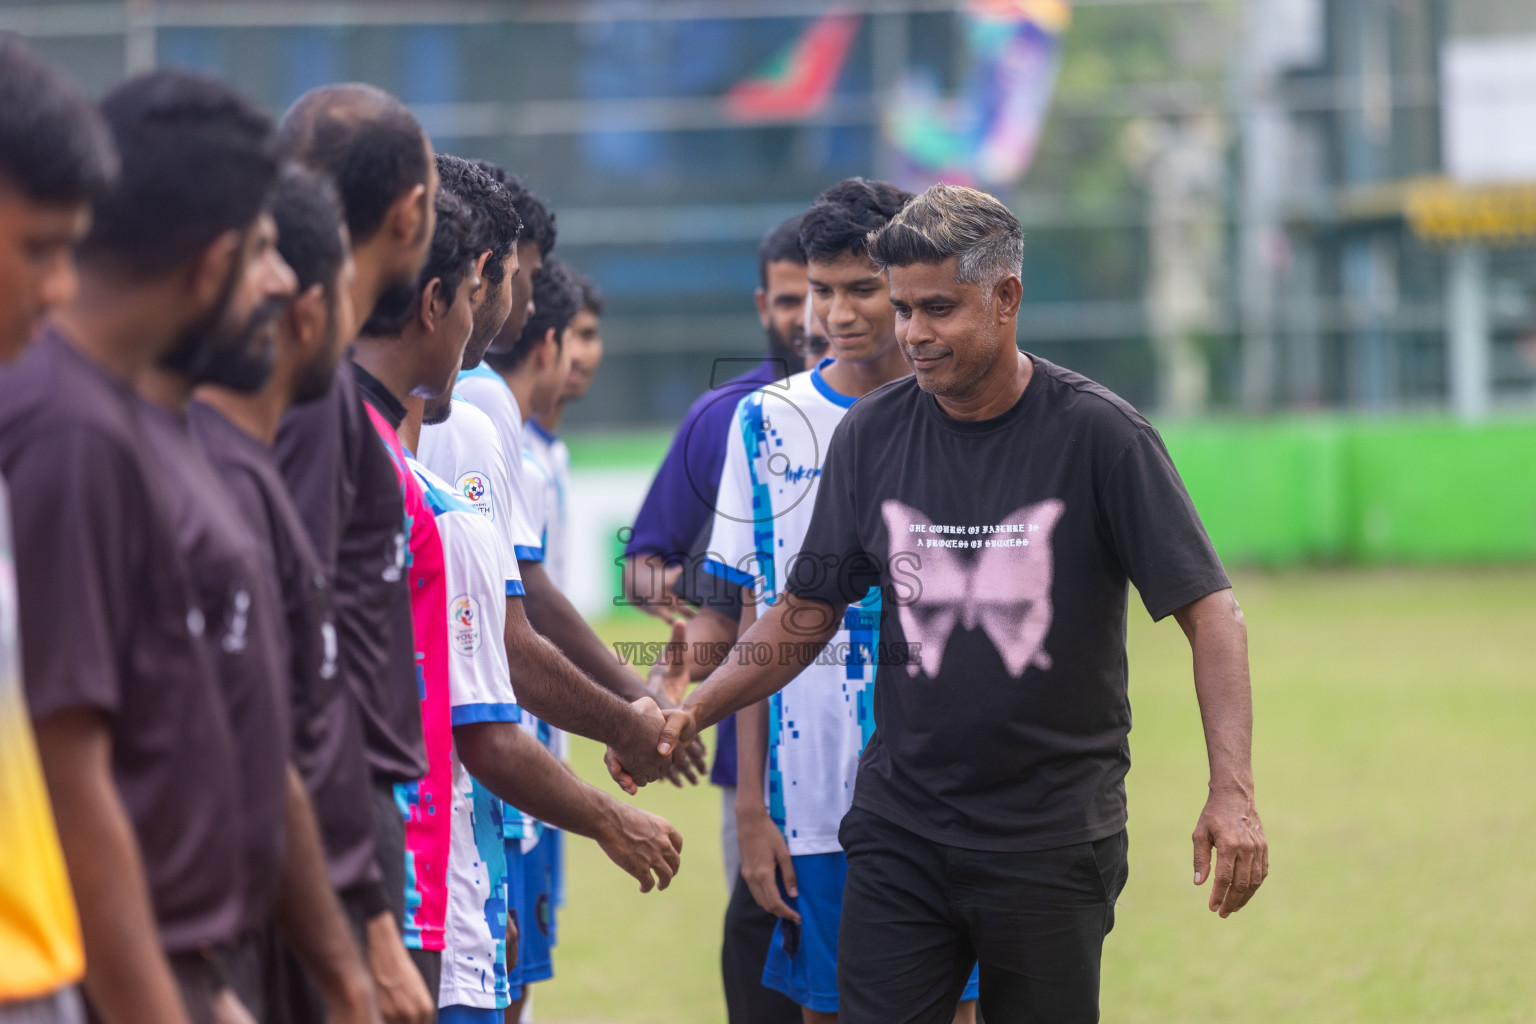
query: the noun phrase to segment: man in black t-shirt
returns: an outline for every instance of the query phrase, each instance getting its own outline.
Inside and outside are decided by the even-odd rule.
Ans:
[[[403,911],[404,831],[394,800],[394,783],[420,779],[427,770],[418,703],[413,632],[405,570],[404,502],[393,463],[370,422],[350,365],[343,364],[323,398],[291,408],[282,420],[274,449],[283,475],[330,581],[339,651],[338,675],[358,715],[374,795],[375,857],[386,884],[355,887],[351,896],[365,900],[367,956],[386,1020],[416,1022],[433,1019],[437,1001],[408,958],[400,933]],[[350,294],[356,324],[367,319],[386,290],[414,282],[433,239],[438,182],[433,148],[413,115],[398,99],[372,86],[352,83],[317,87],[296,100],[278,126],[282,155],[332,178],[341,199],[355,267]]]
[[[350,977],[358,997],[343,1018],[360,1022],[370,1019],[365,973],[336,900],[314,898],[303,879],[325,877],[324,853],[313,831],[311,801],[290,757],[290,697],[282,589],[271,561],[236,498],[192,436],[187,409],[194,386],[207,383],[245,394],[263,389],[272,371],[275,322],[294,298],[295,276],[277,249],[277,226],[267,206],[278,173],[271,118],[227,89],[184,72],[166,70],[147,77],[139,94],[149,107],[147,121],[171,125],[208,105],[223,113],[216,126],[259,147],[260,171],[253,160],[242,173],[249,187],[262,186],[249,225],[212,242],[214,255],[223,247],[233,252],[222,304],[185,346],[138,374],[137,386],[146,403],[141,415],[156,482],[188,564],[204,620],[203,637],[223,692],[240,764],[241,841],[244,882],[238,937],[220,956],[229,987],[258,1020],[267,1020],[266,964],[271,922],[288,939],[314,943],[317,977]]]
[[[275,169],[268,121],[221,85],[183,73],[162,71],[130,80],[104,98],[100,109],[122,158],[121,176],[96,206],[92,229],[78,250],[79,296],[61,306],[29,356],[0,379],[0,469],[12,487],[25,687],[88,951],[86,986],[95,1020],[199,1024],[210,1021],[221,980],[210,956],[236,938],[248,893],[242,777],[236,734],[203,637],[214,625],[200,603],[162,485],[132,381],[152,365],[198,367],[241,265]]]
[[[347,340],[355,331],[350,292],[353,270],[335,188],[320,174],[291,164],[280,174],[270,207],[278,232],[278,252],[297,278],[296,295],[276,319],[272,376],[260,390],[249,393],[220,383],[200,386],[188,414],[193,433],[238,506],[237,518],[255,534],[278,588],[277,642],[283,693],[290,711],[292,762],[311,799],[314,815],[290,814],[290,843],[323,850],[326,870],[284,872],[283,885],[299,904],[334,908],[339,893],[354,932],[286,929],[282,950],[273,949],[263,983],[267,1022],[303,1024],[330,1020],[356,1020],[371,1011],[371,987],[357,949],[369,907],[380,900],[381,875],[375,861],[371,787],[356,709],[339,677],[336,633],[330,605],[330,582],[280,473],[272,448],[281,417],[291,405],[317,401],[327,393]],[[326,924],[347,919],[327,912]]]
[[[666,754],[720,717],[781,688],[833,636],[847,605],[879,585],[884,605],[876,639],[875,731],[862,756],[852,805],[839,834],[849,862],[839,948],[840,1018],[848,1024],[948,1021],[974,959],[980,961],[980,1009],[988,1020],[1097,1021],[1100,954],[1126,874],[1125,791],[1130,723],[1125,644],[1129,582],[1155,620],[1174,614],[1189,638],[1211,765],[1210,793],[1194,833],[1195,883],[1203,883],[1218,852],[1210,908],[1224,917],[1245,905],[1267,873],[1267,849],[1254,800],[1250,761],[1251,715],[1245,627],[1222,568],[1157,432],[1124,401],[1093,382],[1015,348],[1023,232],[1006,206],[974,189],[935,185],[871,238],[869,253],[889,273],[898,337],[916,375],[872,392],[848,413],[831,441],[802,557],[788,572],[787,593],[741,639],[779,652],[771,666],[733,657],[669,717],[657,753]]]

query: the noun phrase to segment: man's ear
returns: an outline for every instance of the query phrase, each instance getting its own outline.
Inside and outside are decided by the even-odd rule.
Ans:
[[[420,238],[425,221],[426,211],[426,185],[421,183],[416,185],[396,199],[389,209],[386,222],[393,237],[397,240],[410,244]]]
[[[211,309],[224,295],[241,256],[244,238],[244,233],[234,228],[220,234],[197,256],[188,264],[188,286],[199,309]]]
[[[484,269],[492,255],[491,250],[483,250],[475,262],[474,273],[479,283],[470,296],[471,303],[476,306],[480,304],[487,292],[487,281],[484,273]]]
[[[998,285],[995,293],[998,300],[998,319],[1000,323],[1015,319],[1018,314],[1022,299],[1022,285],[1020,277],[1015,274],[1005,278]]]
[[[446,304],[443,300],[442,291],[442,281],[440,277],[434,277],[426,283],[421,292],[417,319],[424,331],[429,332],[433,331],[446,311]],[[440,302],[443,308],[439,308]]]
[[[324,287],[321,283],[316,282],[303,291],[290,303],[286,314],[289,324],[289,333],[307,361],[325,339],[329,309]]]
[[[767,298],[767,294],[764,288],[758,286],[755,290],[754,296],[761,326],[766,329],[771,325],[770,313]]]
[[[539,369],[546,369],[558,360],[559,351],[557,334],[554,327],[548,327],[545,332],[539,346]]]

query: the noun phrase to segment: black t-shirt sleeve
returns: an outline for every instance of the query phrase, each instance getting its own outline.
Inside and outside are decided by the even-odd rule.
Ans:
[[[795,596],[839,607],[861,601],[872,587],[882,585],[878,562],[867,553],[861,532],[856,501],[858,468],[855,456],[856,436],[852,421],[846,418],[834,432],[824,461],[813,514],[799,556],[790,564],[786,590]]]
[[[89,429],[75,428],[22,452],[8,474],[12,497],[25,685],[32,717],[40,720],[69,709],[92,708],[115,714],[122,703],[122,675],[131,610],[141,583],[133,566],[143,546],[135,535],[152,513],[133,455],[113,439]]]
[[[309,533],[310,538],[327,571],[334,572],[341,536],[351,511],[355,488],[359,430],[351,393],[336,383],[323,399],[292,408],[284,415],[274,450],[289,491]],[[338,380],[348,370],[345,364],[338,371]]]
[[[1149,614],[1155,621],[1200,598],[1231,586],[1168,451],[1154,429],[1143,426],[1113,460],[1102,485],[1099,510],[1114,551],[1129,579],[1136,587]]]

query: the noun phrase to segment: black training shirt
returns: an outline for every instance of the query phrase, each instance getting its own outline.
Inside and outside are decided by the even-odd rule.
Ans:
[[[253,929],[267,922],[277,890],[285,837],[290,725],[288,702],[288,649],[279,584],[255,533],[211,462],[194,441],[185,418],[146,401],[142,413],[145,434],[157,480],[187,561],[206,621],[203,636],[223,686],[240,765],[241,791],[240,815],[246,866],[246,897],[242,924]]]
[[[162,945],[169,953],[188,953],[236,938],[245,886],[239,771],[223,695],[198,635],[205,625],[173,527],[145,453],[139,400],[132,390],[73,349],[59,332],[49,329],[14,367],[0,371],[0,469],[10,485],[24,682],[30,711],[38,722],[68,711],[98,711],[110,728],[113,779],[137,840]]]
[[[189,413],[195,436],[213,462],[263,546],[282,591],[289,672],[293,759],[310,795],[327,856],[329,879],[338,891],[379,879],[374,854],[374,827],[370,780],[356,708],[339,679],[339,654],[328,579],[279,472],[270,449],[209,406],[194,402]]]
[[[1134,583],[1154,620],[1230,584],[1157,432],[1124,400],[1077,374],[1034,357],[1034,374],[1021,398],[999,418],[978,422],[955,421],[909,376],[860,399],[831,439],[812,522],[788,586],[795,595],[833,604],[852,603],[877,585],[883,588],[874,706],[876,729],[861,759],[853,804],[939,843],[980,850],[1029,851],[1086,842],[1113,834],[1126,824],[1124,778],[1129,767],[1126,632],[1128,581]]]
[[[369,766],[377,780],[387,782],[413,781],[426,775],[426,757],[423,745],[410,602],[405,573],[406,539],[404,502],[399,479],[389,453],[368,418],[350,360],[339,368],[331,389],[322,400],[295,407],[284,416],[275,448],[283,475],[321,559],[331,572],[342,678],[357,702]]]

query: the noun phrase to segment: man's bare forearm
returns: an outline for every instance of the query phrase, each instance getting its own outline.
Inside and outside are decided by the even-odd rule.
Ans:
[[[613,746],[629,746],[636,743],[638,722],[630,706],[618,696],[598,685],[562,654],[556,646],[538,633],[527,619],[523,599],[513,597],[507,600],[506,644],[514,686],[519,704],[537,717],[555,727]]]
[[[273,920],[285,943],[323,994],[334,1015],[346,1011],[348,1019],[364,1019],[371,999],[367,970],[338,897],[330,884],[322,841],[309,798],[296,770],[290,765],[286,814],[287,838]]]
[[[35,736],[77,905],[87,965],[85,987],[93,1005],[106,1024],[189,1024],[189,1018],[162,947],[137,839],[110,772],[111,742],[106,722],[95,712],[66,712],[38,723]]]
[[[735,806],[737,813],[767,813],[764,798],[764,776],[767,753],[769,712],[767,702],[759,700],[736,712],[737,754],[737,783]]]
[[[641,679],[619,662],[551,579],[541,562],[519,562],[526,595],[525,611],[534,629],[548,639],[576,666],[603,687],[628,702],[647,696],[654,696]]]
[[[768,739],[768,706],[766,701],[757,701],[737,712],[736,723],[737,773],[736,812],[741,813],[765,813],[763,778],[766,764]],[[756,622],[756,605],[749,591],[743,590],[742,616],[737,624],[737,636],[744,636]]]
[[[454,737],[460,757],[469,773],[499,798],[531,816],[563,830],[589,838],[599,838],[613,830],[615,801],[580,779],[516,723],[488,722],[454,726]]]
[[[1251,762],[1252,702],[1247,647],[1247,633],[1242,613],[1230,589],[1200,599],[1174,613],[1192,646],[1194,680],[1208,753],[1212,789],[1231,788],[1252,796],[1253,780]]]
[[[704,606],[687,622],[685,655],[688,660],[690,681],[700,682],[719,666],[737,637],[740,629],[738,622],[718,611]]]
[[[774,657],[767,666],[755,665],[751,658],[728,657],[680,706],[691,713],[698,731],[715,724],[726,716],[775,693],[811,664],[824,646],[835,634],[844,609],[814,601],[798,599],[786,593],[740,636],[739,644],[764,645],[776,653],[789,652],[789,656]]]

